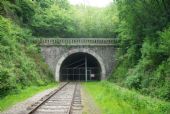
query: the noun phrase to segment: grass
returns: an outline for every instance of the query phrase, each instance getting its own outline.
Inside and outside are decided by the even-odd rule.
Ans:
[[[31,86],[22,90],[18,93],[16,94],[12,94],[8,95],[5,97],[4,98],[0,98],[0,112],[5,110],[12,106],[13,105],[14,105],[19,102],[23,101],[30,97],[31,97],[36,94],[43,91],[44,90],[51,88],[56,87],[56,83],[51,83],[53,84],[50,84],[46,86]]]
[[[103,114],[170,114],[170,103],[168,102],[162,101],[158,99],[154,98],[151,98],[147,96],[144,96],[134,91],[123,88],[111,83],[105,81],[103,82],[93,82],[83,83],[83,87],[84,86],[86,91],[93,97],[97,105],[101,109],[102,113]]]

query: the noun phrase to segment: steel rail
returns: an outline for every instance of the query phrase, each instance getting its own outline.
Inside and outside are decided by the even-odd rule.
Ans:
[[[67,114],[71,114],[71,112],[74,100],[76,91],[77,89],[77,83],[79,82],[76,82],[76,83],[73,95],[72,99],[71,104],[67,113]]]
[[[68,84],[71,82],[68,82],[66,83],[54,91],[55,92],[50,95],[44,100],[34,108],[28,112],[28,114],[32,114],[41,106],[53,96],[57,93]]]

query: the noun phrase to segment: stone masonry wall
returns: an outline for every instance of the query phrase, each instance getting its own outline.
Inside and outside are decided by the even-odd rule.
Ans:
[[[63,55],[66,53],[67,53],[71,50],[78,49],[82,49],[82,50],[84,49],[95,52],[96,54],[102,58],[104,65],[103,63],[105,70],[106,68],[106,74],[105,78],[107,78],[112,71],[113,67],[114,69],[115,59],[115,50],[114,46],[69,46],[65,45],[67,46],[41,46],[41,51],[42,55],[44,58],[46,62],[49,66],[55,76],[56,68],[57,63],[62,56]]]

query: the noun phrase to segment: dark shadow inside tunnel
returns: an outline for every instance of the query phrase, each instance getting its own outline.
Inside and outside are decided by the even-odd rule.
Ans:
[[[85,53],[82,53],[78,52],[80,53],[76,53],[69,56],[65,59],[61,65],[60,70],[60,81],[97,81],[101,80],[101,67],[99,63],[96,58],[89,54]]]

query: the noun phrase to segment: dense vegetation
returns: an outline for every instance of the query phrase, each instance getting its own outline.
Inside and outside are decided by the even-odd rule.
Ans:
[[[29,25],[29,21],[27,15],[31,15],[33,14],[26,13],[24,12],[28,10],[21,10],[19,6],[22,4],[24,4],[23,1],[17,6],[13,5],[13,4],[6,1],[1,1],[0,4],[1,4],[1,8],[0,25],[0,98],[2,98],[9,94],[16,93],[20,93],[21,90],[28,87],[33,85],[38,86],[46,85],[52,82],[53,82],[53,77],[48,67],[43,61],[42,57],[39,53],[39,49],[32,43],[32,39],[33,37],[31,31],[28,29],[22,27]],[[22,13],[20,12],[22,14],[18,14],[18,11],[22,11]],[[16,10],[11,10],[11,9],[15,9]],[[16,22],[17,24],[13,23]],[[9,18],[4,18],[7,17]]]
[[[0,112],[5,110],[19,102],[21,102],[35,95],[35,94],[39,94],[37,93],[47,90],[45,89],[50,89],[56,87],[56,83],[49,83],[51,84],[41,86],[33,85],[30,86],[20,90],[17,94],[10,94],[1,99],[0,100]]]
[[[6,17],[10,17],[11,18],[21,25],[26,27],[30,29],[32,32],[34,36],[39,37],[72,37],[80,38],[85,37],[115,37],[116,35],[116,29],[117,25],[115,24],[118,20],[117,16],[116,15],[116,7],[101,8],[97,8],[80,6],[71,6],[68,2],[67,0],[33,0],[35,1],[29,0],[9,0],[7,1],[5,0],[0,2],[1,10],[0,14]]]
[[[127,89],[121,87],[107,81],[103,81],[105,82],[95,82],[83,83],[84,88],[88,94],[90,94],[99,107],[101,111],[102,114],[154,114],[169,114],[170,110],[170,103],[168,102],[161,101],[157,99],[154,99],[149,97],[143,96],[140,94],[134,91],[131,91]]]
[[[51,82],[53,79],[51,74],[39,53],[39,49],[31,42],[33,37],[75,37],[79,38],[84,37],[118,37],[120,42],[119,48],[117,52],[117,63],[112,75],[109,80],[122,86],[137,90],[144,94],[149,95],[170,101],[170,25],[170,4],[169,0],[114,0],[114,3],[105,8],[98,8],[79,6],[71,6],[67,0],[1,0],[0,3],[0,97],[4,97],[11,92],[19,92],[20,89],[33,85],[45,85]]]
[[[36,10],[36,12],[34,16],[33,17],[31,27],[33,31],[34,35],[42,37],[70,37],[73,33],[74,32],[73,25],[73,20],[71,17],[71,11],[72,13],[71,7],[67,1],[65,0],[64,1],[56,0],[51,1],[47,0],[40,0],[40,2],[36,2],[37,6],[39,6]]]
[[[20,27],[14,24],[10,21],[1,17],[0,18],[0,27],[3,29],[0,29],[0,97],[4,96],[5,95],[12,91],[18,92],[16,91],[18,90],[28,86],[35,84],[36,85],[43,85],[49,82],[52,80],[52,76],[46,64],[44,63],[43,62],[42,58],[39,53],[39,50],[29,41],[32,37],[29,31],[30,30],[20,28]]]
[[[170,25],[169,27],[170,21],[170,4],[169,0],[133,0],[135,1],[127,0],[117,0],[116,4],[118,8],[119,16],[119,26],[117,29],[119,35],[120,43],[120,48],[117,55],[117,66],[113,73],[111,80],[120,84],[120,85],[138,90],[142,93],[161,98],[166,100],[170,100]]]
[[[74,9],[74,14],[73,14],[74,19],[73,19],[75,23],[74,26],[76,34],[75,32],[73,36],[73,37],[84,38],[111,38],[116,37],[117,34],[116,33],[117,24],[118,20],[116,8],[115,6],[111,7],[101,8],[88,7],[80,6],[76,6]]]

